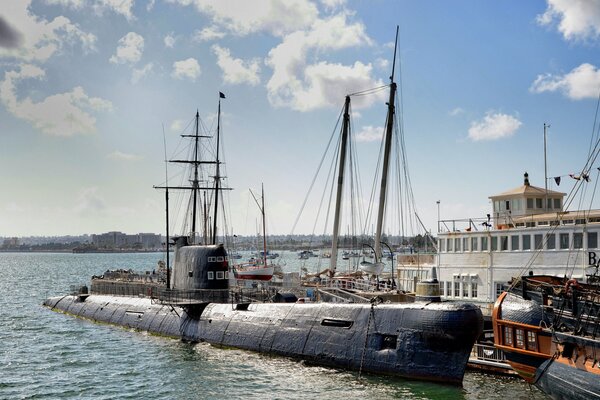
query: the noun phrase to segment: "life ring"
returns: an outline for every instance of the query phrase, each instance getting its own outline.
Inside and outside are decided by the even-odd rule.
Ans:
[[[571,287],[575,288],[579,288],[580,286],[577,280],[573,278],[570,278],[566,283],[564,288],[566,293],[570,293],[571,291]]]

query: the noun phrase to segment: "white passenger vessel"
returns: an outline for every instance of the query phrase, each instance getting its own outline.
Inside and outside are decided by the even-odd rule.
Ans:
[[[438,235],[439,251],[437,261],[438,273],[442,295],[449,299],[460,299],[487,305],[492,304],[511,279],[527,273],[561,276],[570,275],[576,279],[584,279],[589,265],[588,252],[598,249],[598,234],[600,230],[600,210],[564,211],[564,193],[531,186],[526,172],[523,185],[512,190],[489,197],[493,205],[493,213],[483,220],[440,221],[443,230]]]

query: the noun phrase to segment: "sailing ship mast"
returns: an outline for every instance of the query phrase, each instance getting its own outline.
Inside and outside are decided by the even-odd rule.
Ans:
[[[391,151],[393,131],[394,127],[395,105],[394,105],[396,90],[396,84],[394,81],[395,63],[398,37],[398,25],[397,27],[392,72],[390,79],[391,80],[390,89],[385,140],[384,156],[381,183],[377,221],[376,223],[375,246],[375,255],[381,258],[382,254],[381,247],[381,240],[383,225],[383,219],[385,210],[387,190],[387,180],[389,172],[389,160]]]
[[[190,160],[174,159],[168,161],[172,163],[190,164],[192,166],[190,186],[154,186],[154,188],[161,189],[165,189],[186,190],[191,191],[190,201],[191,215],[191,230],[189,233],[189,244],[196,244],[197,225],[198,215],[198,206],[200,199],[200,191],[215,190],[214,206],[214,222],[211,240],[211,244],[216,244],[219,200],[219,192],[230,188],[222,188],[220,184],[221,179],[219,166],[220,124],[221,100],[225,98],[224,94],[219,91],[218,115],[216,145],[216,154],[215,161],[205,160],[201,160],[200,149],[200,138],[211,138],[211,136],[199,135],[199,111],[195,116],[195,125],[194,134],[183,134],[181,137],[193,139],[193,143],[192,156]],[[200,184],[201,179],[200,168],[204,164],[215,164],[214,187],[201,187]],[[208,234],[207,230],[208,212],[205,194],[203,208],[203,233],[202,238],[203,244],[208,244]]]
[[[342,132],[340,155],[338,180],[336,196],[336,203],[334,219],[332,245],[330,263],[330,274],[332,277],[335,273],[337,265],[337,261],[338,243],[340,223],[342,198],[343,196],[344,176],[347,142],[348,142],[349,124],[350,117],[349,113],[350,101],[350,96],[346,96],[344,110]]]
[[[266,268],[267,264],[267,252],[266,229],[265,211],[264,198],[264,184],[261,184],[261,200],[260,204],[251,189],[250,191],[251,195],[259,208],[261,212],[262,222],[263,246],[263,264]]]

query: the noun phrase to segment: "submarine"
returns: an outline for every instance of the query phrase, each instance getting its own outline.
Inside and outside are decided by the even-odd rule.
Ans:
[[[221,102],[225,95],[219,92],[216,135],[199,135],[199,113],[196,111],[195,133],[181,136],[192,139],[190,159],[169,161],[187,165],[190,173],[183,178],[189,185],[155,187],[165,189],[166,217],[166,247],[172,243],[169,237],[169,190],[183,190],[189,192],[188,213],[191,217],[184,226],[180,235],[173,238],[174,259],[171,267],[166,251],[166,278],[164,283],[147,276],[126,271],[110,272],[92,279],[89,291],[86,286],[77,293],[48,298],[43,304],[50,309],[90,320],[193,342],[206,342],[216,346],[238,348],[266,354],[300,359],[313,364],[370,373],[461,385],[472,346],[482,331],[483,321],[481,310],[471,303],[442,302],[439,295],[439,282],[434,279],[419,285],[430,289],[416,295],[416,302],[380,303],[375,297],[368,303],[297,303],[276,302],[278,296],[255,289],[248,289],[230,286],[229,260],[225,245],[218,243],[217,225],[220,194],[227,189],[222,181],[219,156]],[[344,160],[348,150],[350,94],[345,103],[337,184],[336,211],[330,272],[334,277],[342,197]],[[385,149],[390,150],[393,131],[395,89],[392,72],[388,110]],[[380,249],[387,184],[383,178],[375,241],[377,255],[381,256]],[[205,148],[199,144],[201,139],[214,138],[216,143],[213,160],[203,160],[200,156]],[[389,165],[389,150],[385,155],[384,164]]]
[[[426,296],[422,300],[411,303],[365,303],[347,304],[320,302],[308,303],[249,302],[251,293],[241,293],[229,287],[227,253],[223,245],[188,245],[186,237],[179,237],[176,243],[170,286],[142,279],[117,279],[105,276],[92,279],[90,291],[49,298],[43,304],[52,310],[94,321],[192,342],[206,342],[217,346],[237,348],[273,355],[300,359],[312,364],[364,372],[461,385],[471,348],[482,329],[481,309],[469,303],[440,302]]]

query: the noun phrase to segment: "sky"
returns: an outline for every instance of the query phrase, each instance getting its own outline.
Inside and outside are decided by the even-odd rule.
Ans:
[[[0,13],[0,236],[51,236],[120,231],[128,233],[164,231],[164,193],[152,187],[165,181],[165,152],[172,155],[180,141],[179,136],[198,110],[203,121],[213,127],[221,91],[223,154],[229,186],[230,223],[234,234],[253,234],[257,229],[248,190],[264,184],[269,233],[290,234],[344,102],[345,95],[389,84],[395,29],[400,26],[396,78],[399,83],[403,134],[416,208],[425,227],[435,233],[439,209],[441,219],[482,217],[492,209],[488,197],[521,185],[526,170],[533,185],[544,187],[543,125],[547,122],[547,177],[563,176],[559,187],[549,178],[549,188],[568,193],[586,160],[594,129],[600,86],[600,0],[412,1],[276,0],[1,0]],[[386,112],[386,93],[353,99],[352,126],[360,159],[368,172],[377,160]],[[312,233],[315,222],[310,220],[298,222],[293,233]],[[600,177],[593,173],[590,186]]]

